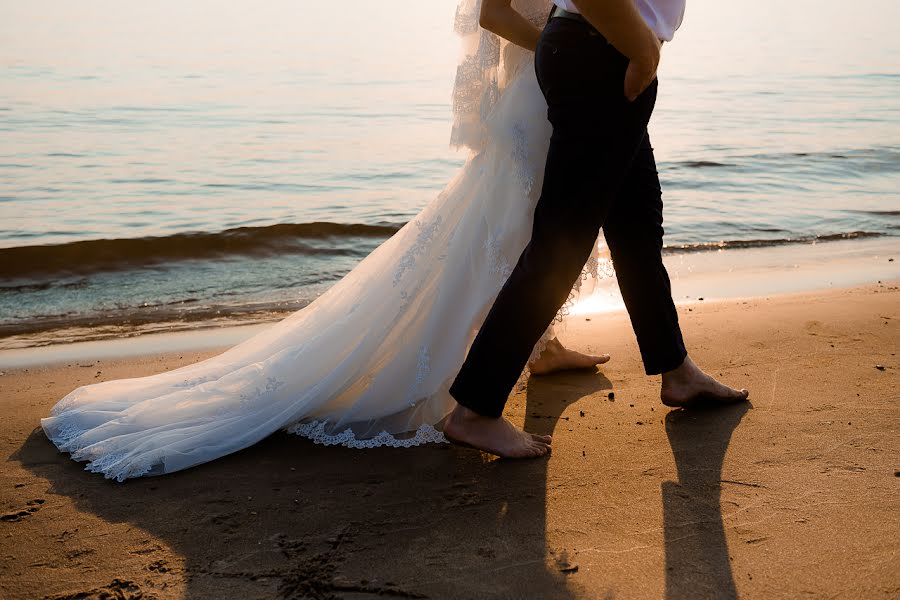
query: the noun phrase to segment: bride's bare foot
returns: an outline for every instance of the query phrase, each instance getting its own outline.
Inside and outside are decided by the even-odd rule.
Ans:
[[[516,427],[504,417],[496,418],[484,417],[458,404],[446,419],[443,429],[444,436],[452,443],[481,450],[505,458],[531,458],[543,456],[550,452],[551,437],[530,434]]]
[[[554,338],[548,344],[537,360],[528,365],[530,373],[534,375],[542,375],[564,370],[590,368],[607,362],[611,359],[608,354],[598,355],[589,355],[565,348],[558,339]]]
[[[681,366],[662,375],[661,401],[665,406],[686,408],[702,404],[712,406],[718,404],[728,404],[746,400],[749,395],[748,390],[744,389],[739,390],[726,386],[705,373],[687,356]]]

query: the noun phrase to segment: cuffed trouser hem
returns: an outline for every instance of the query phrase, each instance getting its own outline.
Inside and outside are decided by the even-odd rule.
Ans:
[[[683,345],[681,348],[674,350],[666,357],[658,357],[651,361],[644,360],[644,366],[646,375],[659,375],[677,368],[683,363],[688,354]]]
[[[485,385],[476,381],[469,384],[458,377],[449,390],[450,394],[458,404],[482,416],[492,418],[500,418],[508,395],[504,395],[499,401],[488,402],[484,399],[498,396],[501,392],[492,392],[486,389]]]

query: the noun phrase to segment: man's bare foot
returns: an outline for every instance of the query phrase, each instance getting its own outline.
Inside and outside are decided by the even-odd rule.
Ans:
[[[597,356],[585,354],[565,348],[557,338],[552,338],[536,361],[528,364],[529,372],[534,375],[542,375],[564,370],[590,368],[608,362],[611,358],[606,354]]]
[[[724,385],[705,373],[687,356],[681,366],[662,375],[661,401],[665,406],[686,408],[702,404],[709,405],[734,403],[746,400],[750,393],[745,389],[737,390]]]
[[[480,415],[458,404],[445,421],[443,428],[444,435],[451,443],[484,451],[505,458],[531,458],[543,456],[550,452],[551,437],[530,434],[516,427],[504,417],[493,418]]]

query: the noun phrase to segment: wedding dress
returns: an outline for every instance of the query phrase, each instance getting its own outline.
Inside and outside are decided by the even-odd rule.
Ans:
[[[441,193],[413,219],[318,299],[270,328],[215,357],[171,371],[145,377],[109,381],[78,388],[59,401],[41,425],[52,443],[78,461],[87,461],[86,469],[116,480],[175,472],[243,449],[281,429],[324,443],[358,448],[410,446],[445,441],[438,427],[455,403],[447,392],[486,314],[530,238],[533,213],[539,194],[550,133],[544,100],[536,82],[532,54],[477,27],[481,0],[463,0],[457,10],[455,27],[466,47],[455,84],[452,144],[470,149],[467,163]],[[514,7],[538,25],[543,25],[550,8],[550,0],[515,0]],[[585,267],[585,277],[597,278],[599,265],[610,265],[597,251]],[[554,335],[551,325],[535,352]]]

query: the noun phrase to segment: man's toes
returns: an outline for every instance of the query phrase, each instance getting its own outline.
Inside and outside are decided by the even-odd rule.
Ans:
[[[732,397],[744,397],[748,392],[744,389],[737,389],[731,388],[727,386],[722,386],[726,388],[724,389],[725,395]]]
[[[510,456],[514,458],[533,458],[541,455],[540,452],[540,447],[538,443],[534,442],[530,442],[519,448],[513,453]]]
[[[552,443],[552,437],[548,435],[529,434],[533,441],[539,442],[544,444],[548,444]]]
[[[723,389],[717,395],[720,399],[728,401],[737,401],[746,399],[749,395],[748,390],[744,389],[737,390],[723,385]]]
[[[538,443],[534,443],[530,445],[530,455],[533,457],[539,457],[545,455],[549,449],[546,445]]]

